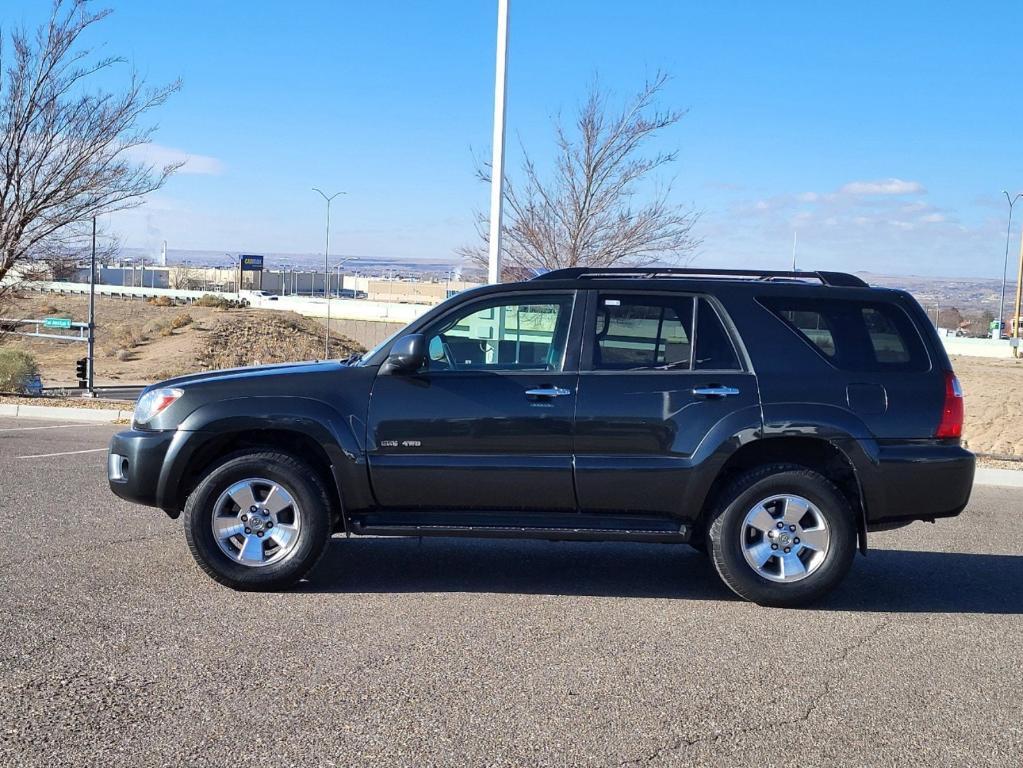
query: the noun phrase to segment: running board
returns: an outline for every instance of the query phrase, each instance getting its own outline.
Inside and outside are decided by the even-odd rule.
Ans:
[[[607,517],[584,515],[477,514],[443,513],[434,515],[411,512],[407,514],[389,513],[385,517],[378,514],[355,516],[349,520],[349,531],[356,535],[388,536],[505,538],[580,541],[626,541],[659,543],[688,542],[692,527],[675,519],[640,517]]]

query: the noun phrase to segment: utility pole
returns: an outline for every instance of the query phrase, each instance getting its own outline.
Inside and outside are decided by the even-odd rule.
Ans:
[[[92,219],[92,242],[90,264],[90,288],[88,310],[87,370],[87,391],[90,397],[95,396],[94,366],[95,360],[95,291],[96,269],[96,247],[97,229],[96,218],[95,215]]]
[[[509,0],[498,0],[497,39],[496,50],[495,88],[492,158],[488,282],[492,284],[500,283],[501,278],[501,246],[503,219],[503,195],[505,140],[505,102]]]
[[[1023,235],[1021,235],[1021,239],[1019,259],[1019,265],[1014,306],[1014,314],[1012,319],[1013,335],[1017,345],[1014,349],[1014,356],[1018,358],[1020,355],[1019,343],[1020,335],[1020,325],[1021,299],[1023,299]]]
[[[997,338],[1001,339],[1002,325],[1004,321],[1004,302],[1005,298],[1007,269],[1010,241],[1011,225],[1014,203],[1021,197],[1023,197],[1023,192],[1017,194],[1012,198],[1007,191],[1002,190],[1009,204],[1009,214],[1008,219],[1002,281],[998,317],[997,316],[998,325]]]
[[[797,239],[798,231],[794,229],[793,236],[792,259],[792,271],[795,272],[797,271],[796,265],[797,261],[796,259],[797,247]]]
[[[330,279],[329,256],[330,218],[330,209],[331,201],[339,195],[346,194],[343,192],[337,192],[329,196],[317,188],[313,188],[314,191],[321,195],[326,202],[326,236],[324,260],[324,278],[325,282],[324,295],[326,302],[325,348],[324,359],[329,359],[330,319],[330,297],[329,293]],[[311,294],[312,292],[312,280],[311,282]]]

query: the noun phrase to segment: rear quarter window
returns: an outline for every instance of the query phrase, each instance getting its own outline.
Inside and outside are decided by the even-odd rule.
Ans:
[[[760,297],[759,302],[837,368],[852,371],[925,371],[930,370],[930,361],[920,336],[912,320],[899,305],[887,302],[868,302],[844,299],[793,297]]]

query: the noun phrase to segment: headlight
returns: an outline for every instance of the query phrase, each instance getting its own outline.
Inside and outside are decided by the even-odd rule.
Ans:
[[[183,390],[174,388],[161,388],[147,392],[140,397],[136,405],[133,418],[134,423],[139,425],[147,423],[183,395]]]

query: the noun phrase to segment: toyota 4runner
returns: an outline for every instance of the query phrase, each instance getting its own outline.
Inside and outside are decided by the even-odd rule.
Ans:
[[[671,269],[573,269],[553,271],[526,282],[483,287],[450,298],[365,355],[347,360],[266,366],[183,376],[148,387],[137,402],[132,428],[113,436],[108,455],[109,486],[119,497],[183,516],[186,541],[197,562],[213,579],[237,589],[275,589],[294,584],[318,562],[332,535],[510,537],[567,540],[687,543],[706,553],[722,580],[738,595],[765,605],[799,606],[826,593],[846,575],[858,547],[865,554],[869,532],[959,515],[970,497],[975,458],[960,446],[963,396],[941,343],[918,303],[906,292],[871,287],[855,276],[841,273]]]

